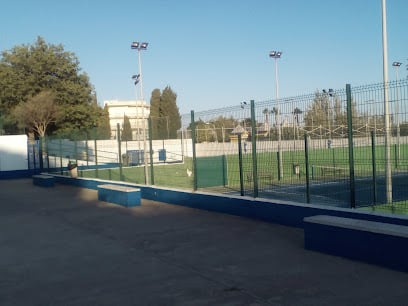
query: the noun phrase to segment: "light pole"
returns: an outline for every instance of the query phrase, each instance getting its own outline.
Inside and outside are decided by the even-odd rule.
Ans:
[[[330,88],[326,91],[324,88],[322,92],[328,96],[327,115],[328,125],[329,133],[328,146],[330,146],[329,143],[331,144],[332,140],[332,128],[331,124],[332,116],[330,116],[330,114],[332,111],[332,110],[334,91],[334,90]]]
[[[388,57],[387,34],[386,9],[386,0],[382,0],[382,36],[383,58],[383,89],[384,95],[384,112],[385,144],[385,164],[386,198],[387,204],[392,204],[392,183],[391,160],[391,149],[390,124],[389,111],[388,74]]]
[[[396,85],[396,108],[395,112],[397,125],[397,166],[398,166],[400,158],[400,130],[399,111],[399,97],[398,93],[399,89],[397,83]],[[400,62],[393,62],[392,66],[395,67],[396,75],[396,84],[398,81],[399,77],[398,74],[399,67],[403,64]]]
[[[131,43],[131,49],[137,50],[138,52],[138,58],[139,74],[132,77],[134,80],[136,86],[140,81],[140,98],[142,102],[142,107],[143,127],[143,131],[144,153],[145,183],[148,184],[148,178],[147,155],[146,132],[145,104],[143,94],[143,84],[141,56],[141,50],[146,50],[148,45],[147,41],[141,43],[136,41]]]
[[[141,54],[140,50],[146,50],[148,45],[148,43],[146,42],[138,43],[140,42],[133,42],[131,45],[131,49],[139,50],[138,51],[138,58],[139,74],[133,76],[133,79],[135,79],[135,86],[139,81],[140,83],[140,97],[142,101],[144,101],[143,92],[143,84],[142,71]]]
[[[279,179],[283,179],[283,165],[282,154],[281,141],[282,135],[280,117],[280,108],[278,100],[279,98],[279,92],[278,71],[278,66],[277,61],[280,57],[281,59],[282,52],[280,51],[276,51],[272,50],[269,54],[269,58],[274,58],[275,64],[275,86],[276,98],[277,108],[276,119],[278,126],[278,158],[279,166],[278,173]]]

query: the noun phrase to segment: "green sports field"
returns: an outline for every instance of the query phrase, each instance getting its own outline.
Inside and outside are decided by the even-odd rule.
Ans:
[[[289,192],[293,194],[298,193],[302,202],[304,198],[306,179],[305,151],[301,150],[283,152],[283,175],[279,181],[278,176],[278,163],[277,152],[258,152],[256,157],[257,161],[258,185],[260,193],[264,190],[278,190],[282,193]],[[338,196],[344,198],[340,189],[349,187],[344,183],[349,180],[349,155],[348,148],[333,148],[331,149],[321,149],[309,150],[309,177],[316,188],[314,192],[323,198],[327,197],[328,201]],[[184,163],[164,164],[155,164],[153,168],[154,172],[154,185],[159,186],[190,190],[194,188],[193,175],[189,175],[193,167],[192,158],[185,158]],[[226,155],[225,160],[226,165],[217,171],[197,173],[199,177],[205,175],[208,181],[215,180],[220,174],[227,177],[225,186],[221,185],[204,188],[208,190],[219,192],[238,192],[240,188],[240,170],[238,154],[234,155]],[[119,180],[141,184],[145,183],[144,166],[122,167],[122,179],[120,175],[120,169],[116,168],[93,170],[80,171],[80,175],[84,177],[97,177],[102,179]],[[372,153],[371,147],[354,147],[354,169],[355,177],[365,179],[364,192],[371,194],[372,185],[371,180],[373,176]],[[242,169],[244,190],[250,192],[253,188],[253,158],[251,153],[242,154]],[[393,173],[403,173],[408,172],[408,145],[402,145],[400,149],[400,161],[396,162],[396,155],[392,153],[392,163]],[[383,146],[377,146],[375,150],[377,175],[383,175],[385,166]],[[341,187],[337,188],[332,182],[340,182]],[[222,156],[212,157],[214,161],[219,160]],[[299,172],[294,171],[294,166],[298,166]],[[151,168],[148,166],[148,174],[151,175]],[[397,207],[406,207],[405,203]],[[261,195],[268,197],[268,193]],[[282,198],[286,199],[283,193]]]

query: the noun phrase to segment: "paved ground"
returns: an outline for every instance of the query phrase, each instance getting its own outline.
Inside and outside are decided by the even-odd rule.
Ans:
[[[128,209],[98,201],[95,191],[60,185],[50,189],[33,186],[30,180],[0,181],[0,305],[241,305],[408,305],[408,274],[323,254],[303,250],[303,230],[253,220],[148,201],[144,201],[141,207]]]

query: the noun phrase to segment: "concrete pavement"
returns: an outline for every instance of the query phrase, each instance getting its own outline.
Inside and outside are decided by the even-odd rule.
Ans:
[[[96,191],[61,185],[51,188],[34,187],[30,179],[0,181],[0,305],[252,305],[406,305],[408,297],[408,274],[328,255],[303,250],[303,230],[237,217],[144,200],[141,207],[127,208],[98,201]]]

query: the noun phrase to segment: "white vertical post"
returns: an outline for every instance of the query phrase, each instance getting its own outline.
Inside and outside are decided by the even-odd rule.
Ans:
[[[143,90],[143,80],[142,71],[141,54],[141,50],[142,49],[138,48],[138,58],[139,70],[140,86],[140,96],[142,101],[144,101]]]
[[[383,50],[383,75],[384,97],[384,111],[385,143],[385,168],[386,190],[386,199],[388,204],[392,204],[392,184],[391,161],[391,146],[389,109],[388,82],[388,63],[387,38],[386,15],[386,0],[382,0],[382,28]]]

